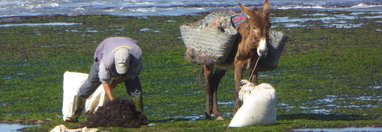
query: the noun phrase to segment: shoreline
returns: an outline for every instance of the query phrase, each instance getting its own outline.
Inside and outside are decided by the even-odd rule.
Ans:
[[[0,19],[15,18],[24,18],[43,17],[69,17],[88,16],[103,16],[122,17],[131,18],[150,17],[173,17],[192,16],[205,15],[218,11],[232,11],[237,13],[241,13],[239,9],[233,9],[235,10],[229,9],[216,9],[216,10],[201,12],[191,14],[177,15],[122,15],[102,14],[90,14],[70,15],[57,14],[43,15],[33,15],[17,16],[19,15],[13,16],[0,16]],[[374,14],[382,14],[382,11],[376,10],[362,10],[356,11],[358,10],[341,10],[321,9],[276,9],[272,9],[272,13],[271,14],[274,12],[281,12],[285,11],[290,12],[288,11],[299,12],[315,12],[336,13],[362,13],[369,14],[367,13]]]
[[[95,15],[106,14],[120,16],[164,16],[162,15],[181,16],[185,14],[192,14],[217,10],[226,9],[239,10],[238,4],[241,3],[250,7],[258,7],[262,6],[262,1],[248,1],[244,0],[234,1],[225,0],[219,1],[205,1],[201,0],[193,1],[176,1],[178,0],[170,1],[166,0],[150,1],[135,1],[131,2],[127,1],[104,2],[96,1],[92,2],[78,1],[69,2],[63,1],[39,2],[40,1],[26,2],[18,0],[12,2],[7,2],[0,4],[0,8],[4,9],[0,16],[19,16],[19,14],[33,16],[44,16],[48,15],[52,16],[57,15],[63,15],[67,14],[73,16],[84,14],[87,15]],[[330,1],[326,0],[310,1],[291,1],[288,0],[284,1],[272,1],[272,10],[303,10],[326,11],[351,11],[355,12],[360,11],[381,11],[382,7],[382,2],[378,1],[363,0],[345,1]]]
[[[364,26],[365,22],[372,21],[378,23],[382,23],[382,12],[357,12],[357,13],[345,11],[337,11],[333,12],[321,11],[299,10],[292,9],[290,10],[273,10],[271,17],[272,24],[272,28],[285,28],[289,29],[294,28],[303,28],[316,27],[321,25],[321,28],[358,28]],[[163,18],[186,17],[204,17],[211,12],[205,12],[192,15],[170,16],[126,16],[104,15],[80,15],[76,16],[62,15],[33,16],[20,16],[6,17],[0,18],[0,29],[2,24],[4,28],[9,25],[3,25],[8,23],[15,24],[19,24],[30,20],[41,19],[50,19],[59,18],[63,21],[68,21],[64,19],[70,18],[91,17],[102,17],[123,18],[134,19]],[[62,26],[66,26],[63,23]]]

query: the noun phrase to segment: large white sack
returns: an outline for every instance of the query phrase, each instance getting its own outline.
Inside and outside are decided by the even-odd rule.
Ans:
[[[256,125],[271,125],[276,123],[276,95],[275,90],[270,84],[264,83],[256,86],[252,83],[243,79],[242,81],[244,84],[239,92],[239,99],[243,101],[243,105],[239,109],[231,121],[229,127],[240,127]]]
[[[62,108],[63,120],[67,118],[72,116],[72,110],[73,106],[74,96],[78,94],[80,86],[85,82],[88,76],[89,75],[84,73],[72,72],[67,71],[64,73],[63,86],[63,104]],[[101,84],[97,89],[92,95],[87,98],[84,111],[81,113],[90,112],[95,112],[98,107],[99,106],[103,106],[103,105],[108,99],[105,92]]]

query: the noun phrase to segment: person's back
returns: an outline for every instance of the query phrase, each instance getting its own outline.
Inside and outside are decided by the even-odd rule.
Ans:
[[[94,61],[92,66],[88,77],[84,84],[80,88],[79,93],[74,97],[73,112],[74,112],[72,117],[68,118],[67,122],[76,122],[82,111],[87,98],[95,91],[98,86],[102,85],[109,99],[113,101],[112,91],[116,86],[118,84],[124,82],[127,93],[132,97],[136,107],[136,110],[143,113],[143,103],[142,90],[139,77],[140,72],[143,68],[142,61],[142,52],[136,41],[132,39],[124,37],[111,37],[107,38],[100,43],[96,49],[94,55]]]

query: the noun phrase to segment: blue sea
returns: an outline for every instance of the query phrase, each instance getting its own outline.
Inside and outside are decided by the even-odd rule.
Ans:
[[[263,0],[106,0],[108,1],[102,0],[0,0],[0,18],[4,17],[21,16],[35,16],[58,15],[76,16],[77,15],[103,15],[126,16],[168,16],[191,15],[225,9],[238,10],[238,3],[242,3],[251,7],[257,6],[258,7],[262,5]],[[340,11],[365,12],[382,12],[382,0],[270,0],[272,9],[288,9],[311,10]]]
[[[238,2],[250,7],[261,7],[264,0],[107,0],[109,1],[101,0],[0,0],[0,21],[7,21],[6,18],[13,17],[48,16],[62,15],[67,16],[92,15],[130,16],[142,17],[151,16],[170,16],[193,15],[211,12],[217,10],[232,10],[240,13]],[[318,12],[311,14],[304,14],[300,17],[295,17],[291,18],[287,16],[283,17],[271,17],[272,27],[299,28],[312,27],[312,21],[322,23],[322,28],[358,28],[363,26],[367,23],[373,21],[379,25],[382,25],[382,0],[270,0],[271,9],[288,10],[292,9],[297,10],[312,10]],[[78,25],[78,23],[66,23],[56,22],[54,23],[35,23],[1,24],[0,28],[16,26],[59,26]],[[340,11],[351,12],[349,13],[332,13]],[[379,28],[375,31],[382,32]],[[358,22],[352,22],[357,18]]]

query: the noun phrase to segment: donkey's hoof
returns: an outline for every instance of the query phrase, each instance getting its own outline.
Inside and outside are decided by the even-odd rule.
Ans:
[[[212,119],[211,115],[206,112],[204,113],[205,115],[205,119],[208,120],[212,120]]]
[[[223,120],[225,119],[221,116],[219,116],[214,120]]]

